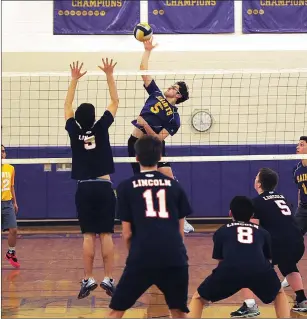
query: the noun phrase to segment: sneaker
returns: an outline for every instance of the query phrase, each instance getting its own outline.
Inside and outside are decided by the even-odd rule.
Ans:
[[[252,307],[248,307],[246,303],[244,302],[242,306],[236,311],[235,311],[230,314],[232,318],[242,318],[255,317],[260,315],[260,312],[258,307],[257,304],[253,305]]]
[[[288,283],[286,278],[284,278],[284,281],[283,279],[281,286],[283,287],[281,288],[286,288],[290,286],[289,283]]]
[[[307,312],[307,300],[304,300],[304,301],[297,303],[299,302],[295,302],[294,306],[293,306],[292,310],[298,312]]]
[[[186,219],[184,219],[184,233],[187,233],[194,232],[194,227],[190,224],[188,223]]]
[[[90,278],[86,281],[83,279],[81,283],[81,288],[78,297],[78,299],[82,299],[90,295],[90,292],[96,289],[98,285],[97,284],[94,279],[95,278]]]
[[[102,289],[106,291],[107,295],[112,297],[115,291],[115,283],[114,279],[111,279],[107,277],[101,282],[100,286]]]
[[[17,257],[15,251],[8,251],[6,254],[5,258],[7,259],[14,268],[20,268],[20,265],[17,259]]]

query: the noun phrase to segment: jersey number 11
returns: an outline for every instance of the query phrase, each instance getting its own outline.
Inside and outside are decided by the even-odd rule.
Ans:
[[[164,218],[169,218],[169,214],[166,209],[166,193],[165,189],[160,189],[156,194],[156,196],[158,200],[158,206],[156,210],[154,207],[153,197],[153,193],[152,189],[147,189],[143,194],[143,198],[145,199],[146,207],[146,217],[153,217]]]

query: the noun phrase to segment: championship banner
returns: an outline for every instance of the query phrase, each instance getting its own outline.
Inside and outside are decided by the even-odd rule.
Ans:
[[[148,0],[148,21],[152,28],[154,33],[159,34],[172,34],[176,33],[181,34],[201,34],[224,33],[234,33],[234,0]]]
[[[54,34],[59,35],[78,35],[107,34],[111,35],[122,34],[132,34],[134,28],[140,21],[140,1],[136,0],[54,0]]]
[[[243,33],[298,33],[307,32],[307,0],[243,0]]]

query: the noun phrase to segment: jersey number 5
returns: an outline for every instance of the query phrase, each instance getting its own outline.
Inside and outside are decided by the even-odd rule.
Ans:
[[[238,227],[237,230],[237,238],[238,242],[245,244],[252,244],[253,242],[253,229],[250,227]]]
[[[151,189],[147,189],[143,194],[143,198],[145,199],[146,207],[146,217],[154,217],[165,218],[169,218],[169,214],[166,209],[166,193],[165,189],[160,189],[156,194],[157,199],[158,197],[158,206],[159,206],[157,210],[155,210],[153,200],[153,193]]]
[[[291,215],[291,211],[289,207],[284,200],[275,200],[275,202],[280,209],[282,214],[285,215]]]

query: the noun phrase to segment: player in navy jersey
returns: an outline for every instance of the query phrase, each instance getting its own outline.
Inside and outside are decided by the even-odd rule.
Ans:
[[[217,230],[213,237],[214,246],[213,251],[213,258],[219,261],[218,266],[213,270],[212,274],[203,281],[193,296],[189,306],[190,310],[189,318],[201,318],[202,311],[204,306],[208,306],[210,302],[217,302],[227,298],[235,294],[245,287],[250,288],[257,296],[263,302],[267,304],[274,301],[277,318],[290,318],[290,311],[287,298],[282,288],[279,279],[270,262],[271,256],[271,251],[270,236],[268,232],[258,225],[251,223],[250,219],[253,215],[254,210],[252,201],[244,196],[235,196],[230,204],[230,214],[234,221],[224,226]]]
[[[169,135],[172,136],[176,134],[180,127],[180,116],[176,105],[180,104],[189,99],[189,92],[188,87],[185,82],[181,81],[177,82],[171,86],[163,93],[150,75],[142,75],[144,86],[149,96],[144,105],[138,118],[132,122],[134,129],[128,141],[128,152],[130,157],[135,157],[134,145],[138,138],[146,134],[158,137],[162,141],[163,145],[162,155],[166,157],[165,144],[165,140]],[[152,37],[151,40],[144,42],[145,51],[143,55],[140,67],[140,70],[148,70],[148,63],[151,52],[156,46],[152,43],[153,39]],[[158,170],[162,173],[170,177],[174,178],[170,163],[166,162],[158,162]],[[138,173],[140,171],[140,167],[138,163],[131,163],[134,174]],[[185,221],[185,231],[187,232],[194,231],[194,229],[190,224]]]
[[[255,213],[252,221],[259,224],[270,233],[272,240],[272,261],[273,265],[277,265],[282,275],[286,277],[289,283],[296,295],[296,301],[293,308],[294,311],[303,312],[307,312],[307,301],[304,291],[302,279],[298,269],[297,264],[301,259],[304,254],[305,248],[304,243],[304,239],[299,229],[296,224],[286,199],[283,195],[276,192],[275,189],[278,183],[278,174],[270,168],[262,168],[256,176],[254,185],[255,189],[259,195],[253,200]],[[248,316],[253,314],[253,309],[258,308],[255,303],[253,296],[250,291],[244,289],[243,294],[246,301],[240,309],[230,314],[234,317],[238,317],[244,315]],[[264,278],[261,282],[265,282]]]
[[[78,81],[86,72],[81,71],[83,63],[79,66],[78,61],[71,66],[71,81],[66,98],[65,105],[65,116],[66,124],[65,128],[69,134],[72,153],[72,179],[77,180],[78,184],[75,197],[75,201],[80,227],[84,237],[83,246],[84,272],[84,278],[81,283],[81,289],[78,298],[83,298],[89,295],[92,290],[96,289],[97,284],[93,276],[93,266],[95,251],[95,244],[96,234],[99,234],[101,245],[101,249],[105,272],[105,276],[100,285],[108,294],[112,294],[114,290],[114,281],[112,277],[113,265],[113,247],[112,234],[114,230],[114,221],[116,200],[112,185],[110,178],[110,174],[114,173],[114,165],[112,151],[110,146],[108,129],[112,124],[117,111],[119,100],[116,86],[113,75],[113,71],[116,64],[112,61],[102,59],[103,65],[99,67],[106,75],[111,101],[103,115],[99,120],[95,121],[95,107],[89,103],[82,103],[77,109],[75,115],[72,106]]]
[[[157,166],[162,154],[162,143],[158,138],[146,135],[139,139],[135,145],[136,157],[141,166],[141,172],[122,182],[117,189],[117,212],[122,222],[122,232],[129,251],[124,270],[110,304],[111,311],[107,318],[121,318],[128,309],[132,307],[139,297],[155,284],[163,293],[173,318],[185,318],[188,311],[187,305],[188,289],[188,259],[186,250],[183,240],[184,217],[192,213],[191,207],[184,191],[177,181],[157,171]]]

